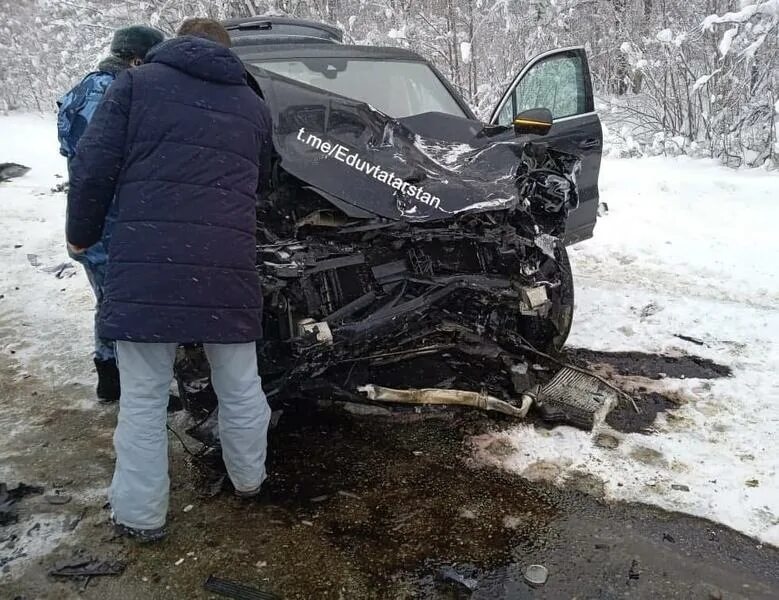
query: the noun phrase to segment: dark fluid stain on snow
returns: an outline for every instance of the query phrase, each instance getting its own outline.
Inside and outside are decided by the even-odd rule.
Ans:
[[[603,352],[577,348],[569,348],[565,354],[569,359],[585,366],[604,364],[612,366],[619,375],[626,376],[638,376],[656,380],[664,378],[687,378],[710,379],[729,377],[732,373],[730,367],[716,363],[712,360],[692,355],[674,356],[637,352]]]
[[[637,352],[604,352],[578,348],[568,348],[563,357],[573,363],[586,368],[596,368],[604,365],[609,367],[617,374],[624,377],[637,377],[655,381],[666,379],[714,379],[732,376],[732,370],[728,366],[719,364],[709,359],[692,355],[674,356]],[[681,400],[673,395],[652,389],[650,385],[644,386],[639,385],[630,393],[642,412],[637,413],[629,403],[621,402],[606,416],[606,423],[618,431],[629,433],[638,432],[649,433],[658,414],[676,408]]]
[[[626,402],[620,402],[607,416],[605,420],[608,425],[619,431],[627,433],[651,433],[651,428],[658,414],[676,408],[678,404],[661,393],[653,392],[635,392],[631,394],[639,408],[641,412],[636,412],[633,407]]]

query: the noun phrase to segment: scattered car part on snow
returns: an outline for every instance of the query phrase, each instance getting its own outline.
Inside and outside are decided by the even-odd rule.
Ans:
[[[455,594],[461,593],[469,596],[478,586],[478,580],[473,577],[468,577],[462,574],[453,566],[446,565],[439,568],[435,577],[437,581],[449,587],[452,587]],[[462,597],[461,594],[455,597]]]
[[[43,497],[48,504],[55,505],[63,505],[69,503],[72,499],[71,495],[65,494],[57,491],[53,494],[49,494]]]
[[[274,593],[260,590],[231,580],[223,579],[210,575],[205,582],[203,586],[205,590],[236,600],[280,600],[281,597]]]
[[[358,387],[358,391],[365,393],[370,400],[374,401],[410,404],[426,404],[470,406],[483,410],[499,412],[517,418],[525,418],[533,400],[529,395],[523,395],[521,408],[484,393],[450,389],[410,389],[402,390],[388,388],[371,384]]]
[[[17,511],[16,504],[23,498],[30,495],[38,495],[43,494],[44,490],[42,487],[28,485],[20,482],[16,487],[9,489],[6,483],[0,483],[0,527],[17,522]]]
[[[49,571],[49,575],[54,577],[69,578],[89,578],[99,576],[110,576],[121,575],[127,566],[122,561],[114,560],[102,560],[88,557],[62,562],[57,564]]]
[[[4,182],[24,175],[31,170],[30,167],[15,163],[0,163],[0,182]]]
[[[77,270],[72,262],[64,262],[53,266],[42,268],[42,271],[49,273],[54,274],[57,279],[63,279],[72,277],[77,274]]]

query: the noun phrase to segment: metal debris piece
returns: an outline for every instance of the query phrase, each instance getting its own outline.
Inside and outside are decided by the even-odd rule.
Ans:
[[[359,500],[360,496],[354,493],[343,490],[339,490],[338,493],[341,496],[352,499],[356,499]]]
[[[204,589],[211,592],[236,600],[281,600],[281,597],[276,594],[256,589],[243,584],[210,575],[204,583]]]
[[[72,517],[64,526],[64,531],[70,532],[74,531],[81,522],[85,517],[88,510],[85,507],[80,513]]]
[[[537,586],[545,584],[548,578],[548,569],[542,565],[534,564],[527,567],[524,572],[524,578],[530,585]]]
[[[120,575],[124,572],[126,567],[125,563],[117,560],[102,560],[91,558],[85,558],[67,562],[59,563],[49,571],[49,576],[69,578]]]
[[[614,449],[618,447],[619,443],[619,439],[614,436],[610,434],[604,433],[600,433],[595,437],[594,444],[600,447],[610,449]]]
[[[704,341],[694,337],[680,334],[674,334],[674,337],[687,341],[696,345],[702,346],[706,345]]]
[[[641,573],[638,560],[633,559],[628,573],[628,580],[638,580],[640,577],[640,573]]]
[[[301,320],[298,324],[298,331],[300,336],[310,335],[314,335],[317,341],[321,343],[332,344],[333,342],[333,335],[327,322],[316,322],[314,319],[309,318]]]
[[[7,181],[24,175],[31,170],[29,167],[16,163],[0,163],[0,182]]]
[[[436,579],[440,582],[454,587],[464,592],[469,594],[475,590],[478,585],[478,581],[474,578],[466,577],[459,573],[452,566],[444,566],[439,569],[436,575]]]
[[[500,412],[520,419],[525,417],[532,403],[532,398],[528,395],[522,396],[522,405],[518,408],[502,400],[486,394],[469,391],[448,389],[450,390],[430,388],[401,390],[383,387],[372,384],[358,387],[358,391],[365,393],[371,401],[392,402],[411,404],[456,405],[477,407],[483,410]]]
[[[62,505],[66,504],[70,502],[72,498],[70,495],[64,494],[56,493],[54,494],[47,495],[43,497],[49,504],[56,505]]]
[[[76,275],[77,271],[73,263],[69,262],[63,262],[51,267],[48,267],[41,269],[45,272],[54,274],[57,279],[62,279],[71,277]]]
[[[545,305],[548,301],[548,297],[545,285],[538,285],[531,287],[524,287],[520,288],[521,299],[528,309],[533,311]]]
[[[556,423],[563,423],[590,430],[594,427],[596,413],[604,417],[618,401],[618,397],[612,389],[601,382],[598,378],[564,366],[549,382],[539,390],[536,406],[543,420]]]
[[[17,521],[17,516],[16,503],[27,495],[40,495],[44,491],[42,487],[27,485],[21,482],[14,488],[9,489],[6,483],[0,483],[0,526],[8,525]]]

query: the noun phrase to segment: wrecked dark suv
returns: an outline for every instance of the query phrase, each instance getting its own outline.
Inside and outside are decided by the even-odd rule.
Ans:
[[[264,339],[258,346],[263,384],[271,399],[316,392],[330,397],[359,398],[359,385],[394,381],[396,387],[478,385],[478,389],[505,396],[505,388],[489,378],[474,381],[430,375],[432,360],[458,374],[477,361],[496,361],[494,370],[508,372],[513,355],[524,347],[554,352],[564,344],[572,322],[573,284],[565,246],[591,236],[596,219],[602,127],[594,110],[590,77],[584,49],[568,47],[535,57],[521,70],[502,97],[487,124],[479,121],[445,78],[425,58],[404,49],[342,45],[340,30],[322,24],[279,18],[227,21],[236,54],[245,62],[253,87],[265,98],[274,119],[272,185],[258,199],[258,267],[264,294]],[[186,399],[205,386],[202,356],[189,348],[178,367],[179,382]]]

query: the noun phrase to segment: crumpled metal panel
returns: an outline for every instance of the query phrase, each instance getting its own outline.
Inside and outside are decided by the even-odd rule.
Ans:
[[[421,222],[443,220],[469,213],[518,208],[528,211],[535,202],[537,209],[553,212],[577,206],[576,181],[580,161],[574,156],[547,148],[537,136],[517,136],[510,127],[484,125],[479,122],[442,113],[427,113],[402,119],[393,119],[364,103],[330,93],[254,67],[249,70],[257,77],[272,114],[274,126],[273,139],[283,170],[315,188],[369,213],[389,219]],[[529,190],[524,183],[528,175],[542,184],[543,193]]]

